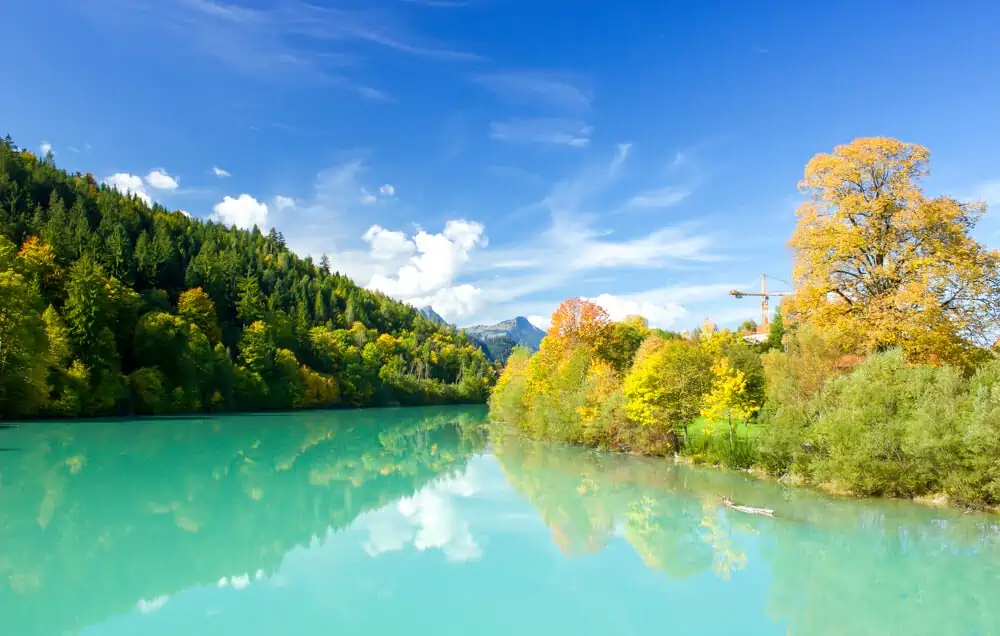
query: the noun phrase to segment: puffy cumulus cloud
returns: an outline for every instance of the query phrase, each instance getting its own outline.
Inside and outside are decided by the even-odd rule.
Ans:
[[[479,492],[480,487],[470,470],[463,474],[443,480],[425,488],[411,497],[401,499],[395,507],[388,507],[359,518],[357,525],[368,529],[368,538],[362,546],[369,555],[374,556],[401,550],[409,544],[419,551],[440,550],[448,561],[461,562],[476,560],[482,556],[482,549],[470,531],[468,522],[460,515],[455,504],[456,498],[467,498]]]
[[[214,206],[211,219],[227,226],[235,226],[242,229],[251,229],[255,226],[265,230],[268,226],[268,208],[267,204],[259,201],[248,194],[242,194],[236,198],[228,196]]]
[[[669,329],[675,326],[677,322],[686,316],[688,312],[684,307],[677,303],[668,301],[659,303],[641,299],[637,299],[609,294],[602,294],[594,298],[588,299],[605,309],[612,320],[619,321],[631,315],[638,315],[644,317],[652,328]]]
[[[370,246],[370,254],[375,258],[381,260],[390,260],[403,256],[408,256],[414,253],[416,247],[413,241],[409,240],[404,232],[387,230],[376,224],[371,226],[362,237]]]
[[[362,189],[361,194],[360,202],[364,205],[373,205],[378,203],[378,198],[373,194],[369,192],[365,189]]]
[[[380,187],[379,191],[382,195],[386,196],[391,197],[395,195],[395,187],[391,184],[385,184]]]
[[[419,307],[430,306],[446,320],[453,321],[471,317],[486,306],[486,299],[482,290],[470,284],[461,284],[441,289],[430,296],[408,300],[415,306]]]
[[[145,189],[145,185],[141,177],[126,173],[117,173],[104,179],[104,183],[124,194],[134,195],[147,204],[151,204],[151,198]]]
[[[178,180],[161,169],[154,169],[147,174],[146,181],[149,187],[159,190],[172,191],[176,190],[179,186]]]
[[[528,321],[534,326],[540,329],[547,331],[551,325],[551,320],[549,316],[531,315],[527,317]]]
[[[52,152],[53,152],[53,148],[52,144],[47,141],[42,141],[40,145],[40,150],[42,157],[43,157]]]
[[[276,195],[273,200],[273,205],[276,212],[281,212],[287,210],[294,209],[296,205],[296,202],[294,198],[281,195]]]
[[[456,288],[454,284],[460,271],[469,261],[471,252],[476,248],[487,244],[484,226],[477,222],[462,220],[449,220],[441,233],[430,234],[422,229],[410,239],[416,252],[393,276],[378,274],[373,275],[368,286],[401,300],[421,305],[430,304],[440,313],[446,317],[449,312],[467,312],[476,301],[477,294],[471,286],[460,285]],[[374,247],[374,240],[378,238],[384,239],[386,231],[375,225],[365,236]],[[406,238],[393,235],[391,240],[397,242]],[[447,306],[440,308],[434,304],[435,300]]]
[[[217,166],[213,166],[212,172],[216,177],[223,178],[229,177],[232,175],[228,171],[221,168]]]

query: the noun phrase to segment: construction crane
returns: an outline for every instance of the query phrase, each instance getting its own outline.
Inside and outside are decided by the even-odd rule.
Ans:
[[[787,291],[769,292],[767,288],[767,274],[761,274],[761,293],[749,292],[744,292],[737,290],[730,291],[729,294],[739,299],[747,296],[756,297],[762,297],[761,310],[762,319],[757,331],[762,332],[767,328],[769,321],[769,297],[774,296],[778,297],[788,295],[792,292]]]

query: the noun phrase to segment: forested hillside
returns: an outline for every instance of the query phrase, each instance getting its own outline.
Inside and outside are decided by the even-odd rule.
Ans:
[[[8,136],[0,145],[0,416],[13,417],[156,413],[484,401],[493,381],[493,371],[484,353],[452,328],[434,323],[412,307],[360,288],[344,275],[330,272],[325,258],[318,264],[289,252],[280,233],[236,230],[147,204],[96,182],[92,175],[72,175],[14,145]]]

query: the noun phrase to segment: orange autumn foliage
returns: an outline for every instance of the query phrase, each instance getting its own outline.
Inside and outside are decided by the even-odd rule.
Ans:
[[[551,317],[551,325],[546,335],[560,339],[579,339],[593,347],[598,345],[608,334],[612,324],[610,318],[605,310],[595,303],[578,298],[572,298],[562,302]]]

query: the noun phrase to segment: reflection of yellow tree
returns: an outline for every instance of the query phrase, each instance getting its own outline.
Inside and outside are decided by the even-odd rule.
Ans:
[[[713,550],[713,569],[719,577],[725,580],[729,580],[735,571],[743,570],[747,564],[747,558],[744,551],[734,546],[727,520],[723,517],[708,515],[702,518],[700,526],[706,531],[702,538]]]
[[[647,566],[662,570],[673,578],[681,579],[706,569],[712,565],[712,552],[701,539],[699,524],[701,509],[697,499],[671,492],[675,474],[668,465],[661,462],[647,462],[619,455],[603,455],[590,450],[531,441],[512,434],[494,435],[495,454],[510,483],[536,507],[544,523],[551,529],[554,541],[566,555],[601,549],[607,542],[615,526],[622,524],[624,537],[633,547]]]
[[[697,506],[690,500],[685,501],[671,500],[646,494],[629,504],[624,534],[627,541],[631,544],[647,566],[664,571],[673,579],[681,580],[705,570],[711,563],[711,553],[700,539],[696,522]]]

